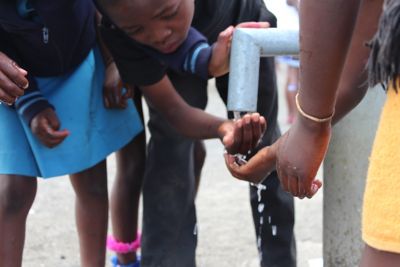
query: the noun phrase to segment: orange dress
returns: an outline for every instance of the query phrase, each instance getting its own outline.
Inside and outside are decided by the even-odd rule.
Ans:
[[[400,253],[400,90],[398,94],[391,88],[389,88],[386,102],[382,112],[370,159],[370,163],[363,204],[362,227],[362,236],[364,241],[370,246],[376,249],[396,253]]]

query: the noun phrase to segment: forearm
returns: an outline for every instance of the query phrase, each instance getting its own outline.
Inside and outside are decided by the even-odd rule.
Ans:
[[[323,1],[317,0],[309,0],[300,2],[300,59],[301,65],[300,88],[299,102],[303,110],[310,115],[321,118],[328,117],[333,113],[334,109],[337,89],[340,75],[342,71],[350,41],[360,1],[358,0],[327,0]]]
[[[348,54],[341,77],[339,84],[335,109],[335,114],[333,120],[333,124],[338,121],[359,104],[365,95],[368,88],[367,81],[367,77],[366,64],[371,50],[365,44],[371,39],[376,31],[382,7],[383,0],[364,0],[361,6]]]
[[[201,139],[222,138],[226,133],[222,127],[222,125],[225,120],[212,115],[203,111],[203,110],[186,105],[188,106],[185,108],[181,107],[177,108],[172,111],[165,114],[165,117],[170,124],[181,134],[191,138],[197,139]]]
[[[148,103],[160,113],[164,115],[165,119],[178,131],[182,134],[188,137],[198,139],[221,138],[225,133],[225,129],[220,125],[225,121],[210,114],[206,113],[200,109],[189,106],[178,94],[167,76],[164,76],[160,81],[155,84],[148,86],[142,86],[141,89]]]

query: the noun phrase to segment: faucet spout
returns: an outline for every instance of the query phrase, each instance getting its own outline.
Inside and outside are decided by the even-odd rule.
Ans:
[[[281,55],[294,55],[299,53],[299,35],[298,31],[294,30],[266,29],[250,29],[240,28],[235,30],[233,37],[230,62],[229,88],[228,93],[228,110],[239,112],[255,112],[257,109],[257,103],[259,76],[260,57],[267,57]]]

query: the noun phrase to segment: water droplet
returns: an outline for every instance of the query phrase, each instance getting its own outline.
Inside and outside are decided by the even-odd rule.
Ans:
[[[193,232],[193,235],[197,235],[197,224],[195,224]]]
[[[264,222],[263,217],[264,216],[261,216],[260,219],[260,225],[263,225],[263,220]]]
[[[277,235],[277,226],[276,225],[272,225],[272,235],[275,236]]]
[[[271,224],[271,216],[268,216],[268,223]]]
[[[258,206],[258,212],[261,213],[263,212],[264,208],[264,204],[263,203],[259,203]]]

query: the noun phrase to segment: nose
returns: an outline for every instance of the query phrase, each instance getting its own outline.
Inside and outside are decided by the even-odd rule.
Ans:
[[[164,44],[168,38],[172,33],[172,31],[170,28],[164,27],[158,27],[154,29],[151,34],[152,36],[148,37],[150,38],[151,41],[152,39],[153,44],[157,45]]]

